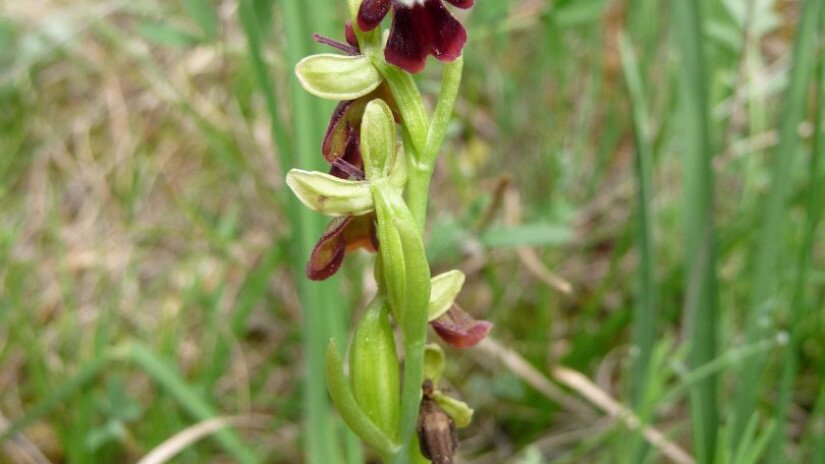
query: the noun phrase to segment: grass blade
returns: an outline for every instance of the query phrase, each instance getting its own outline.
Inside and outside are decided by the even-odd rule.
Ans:
[[[783,112],[779,119],[779,142],[773,159],[771,183],[765,203],[760,232],[755,248],[755,259],[748,310],[747,329],[747,339],[749,343],[764,338],[769,328],[759,321],[772,319],[772,309],[776,307],[774,300],[777,296],[777,270],[783,250],[781,246],[783,233],[787,231],[788,217],[788,198],[791,186],[790,177],[792,163],[801,146],[801,140],[797,130],[804,117],[809,84],[814,62],[814,37],[822,0],[807,0],[803,6],[800,26],[795,40],[789,84],[784,102]],[[736,396],[732,447],[736,447],[756,406],[757,388],[766,360],[753,358],[745,362],[740,371],[740,390]]]
[[[685,311],[690,349],[690,366],[695,369],[713,360],[716,356],[718,335],[716,331],[719,321],[714,222],[712,209],[714,193],[714,176],[711,165],[712,153],[703,35],[702,2],[679,2],[674,3],[674,18],[677,46],[681,58],[680,75],[682,118],[682,146],[685,158],[684,177],[684,213],[686,240],[685,252],[686,284]],[[691,411],[695,457],[699,463],[714,463],[718,422],[717,377],[712,374],[691,388]]]
[[[135,343],[128,348],[126,352],[129,359],[140,367],[162,387],[197,421],[204,421],[218,416],[212,408],[196,391],[189,387],[177,371],[165,361],[155,355],[143,345]],[[240,440],[235,432],[229,428],[215,432],[213,436],[233,457],[236,462],[250,464],[261,462],[259,458],[247,447]]]
[[[814,133],[809,166],[810,179],[808,185],[805,211],[806,223],[803,240],[798,253],[796,274],[788,324],[790,328],[790,344],[784,352],[782,364],[783,368],[775,417],[777,429],[772,442],[768,462],[781,462],[784,458],[785,431],[788,425],[786,420],[792,396],[799,363],[800,335],[799,329],[805,312],[811,310],[812,306],[806,293],[806,285],[809,281],[816,240],[816,232],[822,217],[825,193],[825,173],[822,160],[825,148],[825,134],[822,129],[825,110],[825,60],[822,55],[825,44],[825,34],[823,30],[825,10],[820,7],[819,39],[819,62],[817,67],[816,108],[813,124]]]
[[[635,166],[635,173],[638,186],[637,195],[637,222],[635,234],[639,256],[638,287],[632,326],[632,345],[636,351],[631,369],[630,390],[632,404],[644,419],[649,411],[645,404],[646,392],[649,376],[649,368],[656,335],[657,318],[656,305],[656,287],[654,269],[655,258],[654,253],[651,197],[652,171],[652,149],[647,128],[649,119],[637,58],[629,39],[623,34],[620,39],[620,48],[623,73],[631,104],[636,147]],[[634,450],[633,454],[638,460],[643,460],[644,454],[638,455],[636,451],[641,444],[641,439],[635,435],[630,449]]]
[[[305,321],[304,333],[305,385],[304,389],[305,427],[304,439],[307,462],[329,464],[340,462],[341,455],[336,442],[334,416],[322,377],[316,376],[324,369],[324,350],[329,339],[343,332],[342,309],[336,302],[341,299],[335,282],[311,283],[303,276],[303,264],[322,229],[322,217],[302,207],[291,195],[285,201],[288,216],[292,229],[292,236],[289,261],[293,264]],[[240,6],[240,18],[249,43],[252,62],[271,120],[271,131],[277,146],[282,169],[298,166],[305,169],[323,169],[319,150],[321,138],[324,132],[323,109],[320,103],[302,90],[291,73],[292,66],[311,52],[311,31],[300,2],[289,0],[281,3],[288,42],[284,48],[290,75],[290,100],[293,117],[292,133],[288,134],[280,117],[274,91],[276,84],[270,77],[262,52],[263,36],[253,0],[244,0]],[[328,5],[316,5],[318,11],[327,9]]]

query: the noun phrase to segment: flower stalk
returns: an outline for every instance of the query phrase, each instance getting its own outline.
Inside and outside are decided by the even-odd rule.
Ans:
[[[333,403],[346,424],[383,459],[391,463],[426,462],[419,450],[429,457],[433,440],[440,432],[428,429],[430,422],[449,429],[448,436],[455,437],[455,428],[468,425],[473,412],[465,403],[442,394],[435,388],[444,364],[444,352],[426,341],[430,324],[449,346],[467,349],[480,341],[492,327],[490,323],[475,320],[453,303],[464,282],[464,275],[456,269],[432,278],[424,244],[430,184],[457,98],[463,70],[462,50],[467,33],[440,0],[347,0],[352,20],[345,26],[346,43],[316,35],[315,40],[345,54],[318,54],[304,58],[295,69],[299,82],[310,94],[339,101],[324,137],[322,153],[330,165],[330,173],[290,170],[286,183],[307,208],[334,218],[311,254],[306,275],[313,280],[324,280],[339,270],[346,253],[361,248],[378,253],[374,268],[378,291],[353,334],[348,353],[349,380],[335,340],[329,342],[326,365],[327,384]],[[445,63],[440,90],[432,117],[428,115],[424,100],[411,74],[423,70],[428,54]],[[393,23],[388,36],[382,33],[380,22],[392,10]],[[445,0],[458,8],[470,8],[474,0]],[[402,356],[395,353],[396,337],[401,336]],[[438,462],[451,462],[452,457],[440,453]],[[421,419],[438,416],[439,421]],[[403,359],[403,375],[398,374]]]

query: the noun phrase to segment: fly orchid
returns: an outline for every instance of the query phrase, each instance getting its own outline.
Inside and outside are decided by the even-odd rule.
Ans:
[[[358,12],[358,27],[365,31],[371,31],[380,24],[391,8],[393,16],[392,25],[385,51],[385,58],[388,62],[396,65],[412,73],[420,72],[425,66],[426,58],[429,54],[441,61],[448,62],[456,60],[460,56],[467,39],[466,31],[459,21],[448,11],[442,0],[364,0]],[[445,0],[458,8],[467,9],[473,6],[474,0]]]
[[[475,0],[347,0],[352,21],[345,28],[345,43],[317,35],[314,39],[343,53],[311,55],[297,63],[296,74],[302,86],[314,95],[337,102],[321,144],[321,152],[330,166],[329,173],[291,169],[285,182],[304,205],[333,219],[312,251],[305,273],[312,280],[326,280],[340,268],[347,252],[359,249],[377,252],[375,264],[376,293],[353,334],[348,350],[349,374],[345,374],[344,358],[332,339],[326,354],[326,378],[330,397],[346,424],[386,462],[407,463],[418,451],[412,445],[418,430],[424,456],[449,463],[459,443],[444,447],[435,446],[440,436],[429,417],[436,414],[453,428],[469,425],[473,411],[464,403],[441,393],[435,388],[444,365],[444,353],[435,345],[427,344],[429,326],[452,348],[467,349],[479,343],[489,332],[493,324],[472,317],[455,303],[466,277],[457,269],[432,277],[424,246],[424,235],[429,188],[439,149],[445,136],[463,70],[462,50],[467,38],[466,30],[446,8],[444,1],[460,8],[470,8]],[[422,71],[430,54],[446,64],[434,115],[427,115],[424,100],[410,73]],[[378,26],[392,9],[392,26],[386,41]],[[403,342],[403,374],[396,349],[398,336]],[[428,386],[423,409],[422,385]]]

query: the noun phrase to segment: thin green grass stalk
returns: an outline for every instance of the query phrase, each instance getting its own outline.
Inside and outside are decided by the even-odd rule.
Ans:
[[[799,364],[800,328],[805,312],[814,309],[805,290],[810,278],[817,231],[825,206],[825,171],[822,159],[825,154],[825,133],[822,129],[825,114],[825,59],[822,54],[825,49],[825,8],[820,8],[818,53],[819,61],[816,72],[816,109],[813,123],[814,129],[809,168],[810,177],[806,201],[806,225],[802,244],[799,249],[797,269],[789,320],[790,334],[789,346],[784,354],[782,378],[775,417],[777,425],[777,432],[772,442],[768,462],[781,462],[784,457],[785,432],[787,427],[787,415],[791,400]],[[820,436],[819,443],[823,441]]]
[[[209,404],[193,388],[188,385],[176,370],[165,361],[155,355],[142,344],[134,343],[121,348],[111,350],[83,365],[76,375],[56,389],[40,403],[21,418],[0,433],[0,443],[16,434],[39,419],[63,406],[69,400],[85,390],[115,363],[126,361],[140,368],[159,385],[196,421],[201,421],[216,417],[216,413]],[[214,433],[214,438],[236,462],[244,464],[255,464],[261,461],[252,450],[245,446],[234,431],[227,429]],[[90,395],[83,395],[81,399],[91,399]]]
[[[340,300],[337,288],[331,282],[313,283],[303,278],[303,262],[322,230],[321,218],[309,210],[300,207],[297,200],[289,194],[286,200],[288,218],[292,227],[293,239],[295,253],[289,257],[294,273],[302,277],[297,279],[304,317],[304,402],[305,414],[304,447],[308,463],[315,464],[333,464],[341,462],[341,453],[336,438],[334,417],[323,378],[318,378],[318,373],[324,372],[324,353],[327,342],[334,334],[329,320],[336,317],[335,312],[347,310],[334,302]],[[241,1],[240,18],[250,46],[250,55],[260,88],[264,94],[272,132],[279,154],[280,166],[284,169],[294,166],[308,167],[319,166],[321,159],[314,141],[318,134],[323,134],[324,127],[321,123],[320,106],[301,90],[295,79],[290,79],[290,100],[293,117],[293,134],[287,134],[279,113],[274,90],[277,86],[268,72],[262,49],[263,38],[252,0]],[[302,12],[305,5],[295,0],[282,1],[287,42],[284,49],[289,69],[311,50],[311,31]],[[315,5],[323,10],[325,5]]]
[[[323,343],[319,340],[320,349],[324,354],[330,337],[343,341],[347,340],[351,309],[342,303],[341,293],[335,279],[319,283],[311,283],[304,279],[300,279],[311,287],[322,286],[323,290],[317,288],[309,291],[323,291],[323,312],[327,327],[327,334]],[[328,34],[343,33],[343,22],[337,22],[335,2],[324,0],[316,3],[318,7],[310,14],[301,14],[309,20],[306,37],[307,53],[312,47],[319,48],[318,44],[309,39],[313,31]],[[325,132],[333,108],[331,103],[312,98],[315,109],[312,114],[314,118],[311,133],[312,146],[308,157],[313,163],[305,163],[306,160],[292,166],[314,166],[323,170],[327,168],[320,154],[320,144],[318,137]],[[361,440],[340,421],[336,421],[343,440],[345,462],[352,464],[364,462]],[[297,91],[305,98],[311,97],[296,84]],[[312,238],[308,251],[320,236],[316,234]],[[290,61],[289,69],[293,69],[297,61]],[[342,355],[346,351],[343,342],[340,348]],[[325,219],[319,217],[318,220],[323,226]],[[305,1],[300,1],[301,8],[305,8]],[[303,257],[297,261],[302,264],[305,258]],[[297,80],[292,78],[293,86]],[[297,56],[299,61],[304,56]],[[331,415],[336,416],[331,408]]]
[[[321,217],[309,209],[298,207],[297,220],[302,226],[296,237],[297,249],[304,251],[304,255],[293,261],[299,270],[297,279],[303,307],[304,323],[305,382],[304,386],[305,412],[304,452],[310,464],[331,464],[343,462],[342,450],[336,436],[337,427],[323,378],[325,348],[333,333],[330,326],[330,318],[335,317],[334,312],[347,309],[333,303],[334,281],[312,282],[302,277],[303,263],[322,230]],[[299,87],[296,79],[292,78],[290,84],[293,119],[294,163],[290,166],[319,167],[320,155],[315,141],[319,134],[324,134],[324,127],[318,124],[317,110],[320,105]],[[288,64],[287,69],[292,69],[299,60],[310,53],[312,31],[305,25],[304,3],[297,0],[287,0],[282,3],[287,39],[286,53]]]
[[[652,152],[647,126],[649,120],[637,61],[631,45],[626,36],[622,36],[620,44],[624,76],[630,97],[636,144],[635,171],[638,185],[637,198],[638,204],[636,238],[640,261],[638,277],[639,281],[638,300],[635,306],[633,326],[633,347],[638,351],[634,359],[631,384],[633,404],[638,407],[641,400],[644,396],[643,386],[646,382],[647,373],[655,339],[657,318],[655,290],[653,236],[651,195],[652,173]]]
[[[792,163],[801,148],[801,139],[797,130],[805,115],[809,84],[813,68],[816,25],[823,0],[807,0],[803,6],[800,25],[795,41],[787,92],[782,113],[779,119],[779,142],[773,160],[771,183],[765,203],[760,232],[755,248],[756,257],[748,309],[747,328],[747,342],[753,342],[763,338],[770,327],[761,321],[773,319],[774,310],[777,306],[777,269],[780,264],[780,257],[784,253],[782,235],[787,228],[788,214],[788,198],[791,186],[790,177]],[[747,361],[743,364],[739,378],[739,390],[736,396],[732,447],[736,447],[750,418],[755,411],[760,379],[766,363],[766,359],[756,358]]]
[[[689,363],[693,369],[709,363],[717,356],[717,328],[721,319],[718,310],[718,288],[716,270],[716,250],[713,214],[714,178],[712,167],[712,148],[703,37],[703,18],[700,1],[680,1],[674,3],[674,23],[680,58],[680,74],[682,118],[682,147],[684,155],[685,247],[686,290],[685,311],[690,350]],[[690,391],[690,406],[693,428],[694,453],[698,463],[714,463],[718,422],[717,375],[711,375],[696,384]]]
[[[168,392],[194,419],[201,421],[218,416],[212,408],[198,393],[189,386],[175,369],[164,360],[156,356],[147,348],[141,344],[135,342],[125,350],[123,354],[118,353],[118,356],[123,356],[138,366]],[[223,429],[214,433],[215,439],[241,464],[252,464],[261,462],[260,458],[255,455],[250,448],[244,445],[233,431],[228,429]]]
[[[634,353],[632,363],[630,385],[631,404],[645,417],[649,409],[644,403],[647,396],[646,387],[649,383],[650,362],[655,342],[657,320],[656,303],[656,287],[654,269],[655,258],[654,254],[651,195],[652,173],[652,149],[647,128],[649,119],[638,63],[632,45],[626,36],[622,35],[620,39],[620,47],[623,72],[631,103],[633,124],[636,144],[635,171],[638,186],[637,195],[637,222],[635,235],[639,258],[637,299],[635,303],[632,327],[632,345]],[[639,461],[644,459],[643,441],[637,434],[633,434],[633,443],[627,448],[635,451],[631,454]]]

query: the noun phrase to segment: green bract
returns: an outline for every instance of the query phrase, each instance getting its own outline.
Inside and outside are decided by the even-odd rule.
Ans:
[[[365,171],[367,179],[373,179],[387,176],[389,167],[388,162],[396,151],[396,134],[395,123],[391,109],[383,100],[375,99],[368,103],[364,111],[361,127],[361,149]]]
[[[349,352],[350,380],[355,399],[361,408],[380,429],[391,436],[395,436],[398,419],[400,398],[399,377],[399,366],[397,358],[395,340],[383,299],[378,299],[373,301],[356,331]]]
[[[460,428],[468,426],[471,422],[474,411],[464,402],[443,394],[440,392],[436,392],[434,396],[435,401],[453,420],[456,426]]]
[[[429,309],[428,320],[433,321],[448,311],[453,304],[465,281],[465,276],[461,271],[455,270],[450,270],[431,279],[431,290],[429,302]]]
[[[355,399],[343,371],[343,363],[336,344],[334,340],[330,340],[326,353],[326,359],[325,366],[328,390],[333,403],[341,416],[350,428],[364,441],[385,457],[393,455],[397,451],[398,445],[386,433],[377,427],[361,408]]]
[[[425,347],[424,370],[424,379],[430,379],[434,385],[440,379],[446,362],[444,353],[440,346],[436,344],[427,344]]]
[[[286,183],[303,204],[316,211],[331,216],[361,215],[371,212],[374,208],[369,182],[341,179],[325,173],[293,169],[287,174]]]
[[[381,75],[366,56],[362,55],[351,56],[330,54],[317,54],[303,59],[296,65],[295,72],[302,86],[309,92],[321,98],[336,100],[351,100],[366,95],[377,88],[383,80]]]

